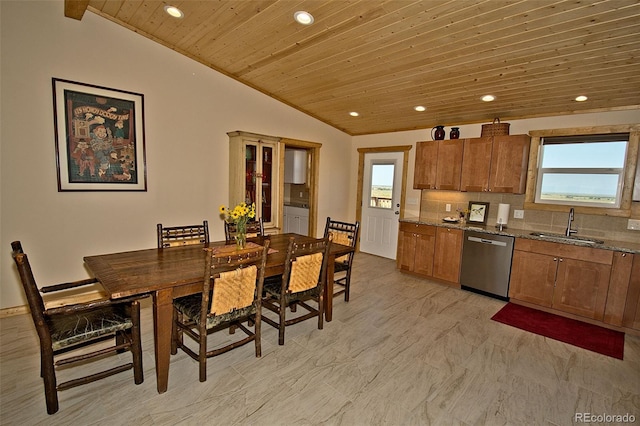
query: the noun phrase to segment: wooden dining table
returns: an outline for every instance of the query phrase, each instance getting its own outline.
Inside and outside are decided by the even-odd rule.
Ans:
[[[155,362],[158,394],[167,391],[171,348],[171,335],[173,316],[173,299],[202,291],[205,260],[202,244],[159,249],[158,248],[89,256],[84,257],[84,262],[112,299],[151,294],[153,298],[154,338]],[[293,234],[277,234],[269,236],[247,239],[258,244],[263,244],[266,237],[270,240],[270,252],[267,257],[265,273],[265,277],[281,275],[284,271],[284,267],[289,241],[292,236],[298,242],[313,241],[317,238]],[[328,323],[332,320],[332,308],[335,258],[354,251],[354,247],[332,243],[329,255],[324,298],[324,306],[325,318]],[[224,241],[206,243],[205,247],[223,246],[229,244]]]

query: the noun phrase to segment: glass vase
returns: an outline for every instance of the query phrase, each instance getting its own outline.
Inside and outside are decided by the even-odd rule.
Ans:
[[[237,250],[241,250],[245,248],[246,246],[246,223],[238,222],[236,225],[236,235],[235,233],[236,248]]]

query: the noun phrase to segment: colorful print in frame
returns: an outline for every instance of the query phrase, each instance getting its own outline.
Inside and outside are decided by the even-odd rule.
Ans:
[[[53,78],[54,112],[58,182],[58,191],[146,191],[146,169],[145,156],[143,95],[135,93]]]

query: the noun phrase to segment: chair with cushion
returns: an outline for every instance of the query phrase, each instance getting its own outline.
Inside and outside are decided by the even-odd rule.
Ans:
[[[263,220],[264,219],[260,218],[255,220],[247,222],[246,227],[246,237],[249,238],[261,237],[265,235],[264,232],[264,227]],[[231,242],[235,240],[236,228],[236,224],[232,223],[225,222],[224,221],[225,231],[225,238],[227,242]]]
[[[128,298],[119,300],[99,299],[87,302],[46,308],[41,293],[54,294],[58,292],[64,293],[82,287],[97,283],[96,279],[88,279],[49,286],[38,289],[27,255],[23,251],[20,241],[16,241],[12,244],[12,255],[19,273],[40,342],[41,364],[40,374],[44,381],[46,405],[48,414],[55,414],[59,408],[57,392],[104,378],[133,368],[135,384],[143,383],[142,355],[140,334],[139,303],[138,298]],[[63,382],[58,384],[56,376],[56,367],[61,366],[68,367],[76,365],[85,365],[90,360],[103,358],[107,355],[117,355],[124,351],[130,351],[132,355],[132,362],[113,367],[107,370]],[[105,347],[105,341],[114,338],[113,345]]]
[[[292,325],[311,318],[318,317],[318,329],[323,329],[323,295],[328,255],[330,244],[328,239],[317,240],[310,243],[297,243],[293,236],[289,242],[282,279],[265,282],[265,295],[262,306],[278,315],[278,319],[274,320],[264,315],[263,320],[279,330],[279,344],[283,346],[286,326]],[[297,311],[298,306],[305,308],[306,313],[287,319],[287,308],[293,313]],[[315,302],[315,306],[310,306],[309,301]]]
[[[224,246],[205,249],[205,273],[202,293],[174,299],[174,323],[172,331],[172,354],[176,354],[178,347],[199,363],[199,382],[207,381],[206,366],[207,358],[214,357],[251,342],[255,342],[255,357],[261,357],[261,299],[263,287],[266,259],[270,242],[266,241],[265,246],[237,251],[235,247]],[[207,349],[207,335],[227,328],[233,335],[238,328],[247,336],[215,349]],[[184,343],[184,334],[190,337],[198,348],[194,350]]]
[[[331,239],[332,242],[353,247],[355,250],[359,232],[359,222],[353,223],[355,224],[332,220],[328,217],[326,223],[324,237]],[[333,297],[344,293],[344,300],[348,303],[350,295],[350,285],[352,264],[354,256],[354,251],[348,254],[335,259],[334,270],[334,283],[340,286],[338,291],[334,291]]]
[[[163,248],[190,245],[193,244],[202,244],[209,243],[209,238],[208,221],[204,220],[202,225],[176,226],[172,227],[163,227],[162,224],[157,224],[157,240],[158,248]]]

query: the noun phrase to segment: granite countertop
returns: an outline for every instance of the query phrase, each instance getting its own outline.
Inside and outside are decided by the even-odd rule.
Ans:
[[[286,202],[285,201],[284,206],[286,206],[301,208],[308,209],[309,207],[308,203],[292,202]]]
[[[527,229],[521,229],[508,227],[500,231],[494,226],[487,226],[465,223],[452,223],[441,221],[427,220],[416,217],[407,217],[400,220],[402,222],[421,224],[464,230],[470,230],[489,234],[509,236],[543,241],[547,241],[572,245],[610,250],[638,254],[640,254],[640,242],[636,243],[624,241],[605,240],[600,244],[586,243],[578,239],[564,240],[560,240],[553,238],[531,235],[532,232],[543,232]],[[584,238],[589,238],[589,236],[577,236]],[[600,238],[593,237],[594,239],[601,240]]]

